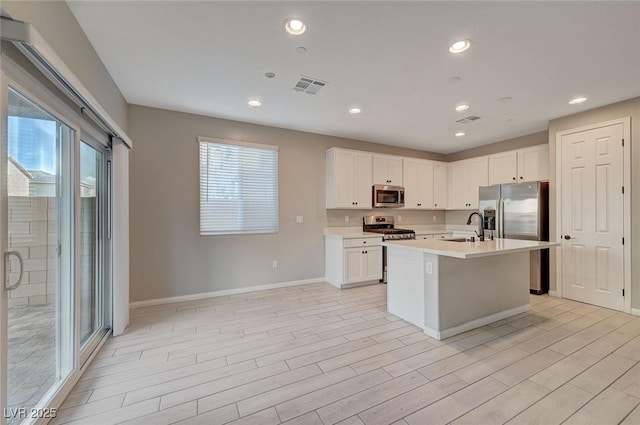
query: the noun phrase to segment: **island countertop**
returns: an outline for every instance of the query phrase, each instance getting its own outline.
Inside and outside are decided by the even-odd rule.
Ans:
[[[492,256],[518,252],[522,252],[543,249],[560,246],[560,242],[548,242],[512,239],[505,239],[497,238],[493,240],[470,242],[459,242],[437,239],[401,240],[402,241],[385,241],[380,244],[389,248],[396,248],[423,252],[443,256],[464,259],[468,259]]]

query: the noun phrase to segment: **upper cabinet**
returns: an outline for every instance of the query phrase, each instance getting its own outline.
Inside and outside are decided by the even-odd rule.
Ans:
[[[372,154],[366,152],[354,151],[336,148],[330,148],[326,154],[326,209],[372,209]]]
[[[433,181],[434,190],[433,191],[433,209],[446,209],[448,206],[448,164],[443,162],[434,162]]]
[[[549,148],[548,144],[544,144],[527,148],[495,154],[489,156],[489,185],[521,182],[536,181],[549,179]]]
[[[449,163],[449,196],[447,209],[477,209],[479,198],[479,186],[488,186],[488,157],[485,156]]]
[[[412,158],[403,158],[403,179],[405,191],[405,209],[433,209],[434,181],[433,177],[434,165],[432,161]]]
[[[403,183],[405,190],[405,209],[445,209],[447,202],[447,164],[441,162],[412,158],[403,158]]]
[[[373,154],[373,184],[380,185],[390,185],[403,186],[403,158],[395,156]]]

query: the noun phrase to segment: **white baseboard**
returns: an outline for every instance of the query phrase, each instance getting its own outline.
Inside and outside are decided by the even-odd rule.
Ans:
[[[549,290],[548,293],[549,295],[554,297],[558,297],[557,292],[553,290]]]
[[[631,314],[636,316],[640,316],[640,309],[635,308],[631,308]]]
[[[439,331],[428,327],[423,328],[424,333],[429,336],[438,340],[441,340],[482,326],[522,313],[529,311],[531,307],[530,303],[507,310],[467,322],[461,325]]]
[[[177,302],[190,301],[215,297],[225,296],[251,292],[287,287],[292,286],[326,282],[324,277],[316,278],[269,284],[233,289],[214,291],[203,293],[154,299],[141,301],[131,302],[129,305],[130,309],[134,309],[144,307],[172,303]]]

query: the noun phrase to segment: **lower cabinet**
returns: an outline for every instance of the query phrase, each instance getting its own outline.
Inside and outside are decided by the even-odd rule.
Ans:
[[[377,247],[357,248],[350,248],[344,249],[344,279],[343,284],[348,284],[374,280],[380,280],[382,277],[382,246]]]
[[[382,279],[382,253],[381,238],[376,237],[366,238],[346,238],[325,236],[325,276],[328,282],[339,288],[352,285],[366,283],[376,283]]]

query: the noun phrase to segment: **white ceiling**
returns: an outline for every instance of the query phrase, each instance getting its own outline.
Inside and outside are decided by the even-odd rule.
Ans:
[[[70,1],[69,6],[129,103],[445,153],[449,153],[547,129],[549,120],[640,95],[640,2],[354,2]],[[302,74],[329,82],[317,95],[297,93],[292,88]],[[283,31],[286,17],[301,17],[308,23],[308,32],[298,37]],[[470,50],[458,56],[447,51],[452,41],[469,38],[474,42]],[[483,119],[465,126],[454,121],[474,113]],[[581,94],[589,99],[581,105],[569,105],[567,100]],[[468,102],[472,108],[460,114],[453,109],[460,102]],[[264,105],[257,109],[247,105],[248,99],[260,98]],[[363,109],[361,115],[351,115],[346,111],[354,105]],[[464,130],[468,136],[456,139],[454,132]],[[305,55],[295,51],[300,45],[308,49]],[[266,79],[265,72],[275,72],[276,78]],[[497,101],[506,96],[514,98],[509,102]],[[462,78],[458,83],[450,82],[453,76]]]

